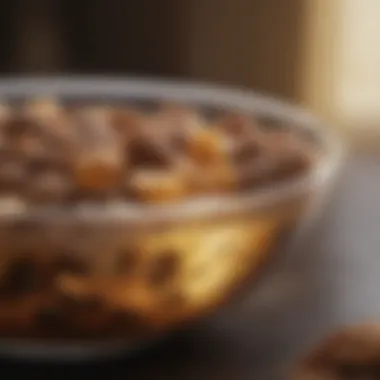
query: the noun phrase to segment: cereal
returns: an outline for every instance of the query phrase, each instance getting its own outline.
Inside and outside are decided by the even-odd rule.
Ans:
[[[237,191],[242,188],[247,190],[291,178],[304,172],[312,163],[312,147],[298,135],[283,128],[277,129],[263,127],[247,115],[231,114],[209,120],[194,108],[168,104],[146,112],[130,105],[74,106],[67,107],[56,100],[42,98],[29,100],[19,108],[5,105],[0,106],[0,193],[23,198],[28,203],[60,203],[88,200],[100,202],[111,196],[123,197],[128,201],[149,202],[169,202],[204,194],[216,194]]]

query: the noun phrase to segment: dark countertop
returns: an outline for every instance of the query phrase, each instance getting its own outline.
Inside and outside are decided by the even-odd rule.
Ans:
[[[22,375],[33,376],[52,375],[77,376],[87,380],[97,375],[109,379],[198,379],[219,380],[268,379],[278,380],[285,377],[290,364],[307,348],[326,333],[343,324],[359,322],[380,318],[380,303],[377,296],[380,285],[380,235],[380,157],[362,155],[350,157],[327,208],[310,233],[277,267],[272,269],[267,287],[265,283],[243,303],[219,316],[155,346],[144,352],[135,353],[129,357],[108,362],[73,366],[60,366],[12,363],[8,361],[0,361],[0,372],[5,371],[15,379]]]

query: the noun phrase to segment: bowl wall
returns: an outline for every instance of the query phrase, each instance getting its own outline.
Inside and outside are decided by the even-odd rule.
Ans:
[[[275,186],[261,193],[221,200],[212,207],[208,203],[189,212],[169,206],[163,211],[157,211],[155,221],[152,213],[124,215],[120,218],[109,217],[107,209],[82,219],[77,211],[58,210],[64,213],[45,212],[42,218],[36,218],[36,214],[10,213],[0,209],[0,336],[4,343],[2,352],[16,353],[16,346],[24,343],[59,347],[58,353],[65,347],[81,350],[93,354],[120,347],[120,342],[134,345],[167,332],[216,310],[232,299],[237,290],[246,288],[256,281],[262,264],[270,262],[274,252],[285,233],[290,236],[300,230],[305,221],[321,210],[320,201],[327,195],[342,159],[342,150],[338,140],[325,131],[322,124],[300,110],[277,101],[254,94],[205,86],[152,81],[65,78],[59,79],[11,79],[0,81],[0,96],[11,101],[32,96],[49,95],[67,100],[136,101],[151,102],[165,100],[174,100],[194,105],[206,111],[230,110],[246,112],[283,121],[295,130],[311,134],[322,149],[321,157],[312,173],[287,186]],[[53,353],[48,347],[45,353]]]

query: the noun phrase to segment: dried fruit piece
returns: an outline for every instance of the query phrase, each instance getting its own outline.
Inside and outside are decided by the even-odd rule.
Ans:
[[[92,191],[106,190],[115,187],[120,182],[121,174],[121,169],[117,160],[111,152],[108,157],[104,153],[101,157],[95,153],[91,154],[87,153],[76,159],[74,170],[74,175],[77,186],[81,189]]]
[[[227,165],[217,165],[219,166],[211,167],[199,168],[194,172],[192,176],[188,178],[188,184],[189,188],[194,192],[192,193],[203,195],[201,194],[220,193],[230,191],[236,187],[236,177],[235,172],[231,166]]]
[[[77,126],[78,130],[78,144],[73,166],[75,182],[80,189],[97,191],[110,189],[118,185],[121,181],[124,163],[122,146],[120,142],[108,122],[108,114],[100,109],[91,109],[81,112],[78,116],[79,122]]]
[[[223,150],[223,146],[222,137],[215,132],[214,131],[205,129],[192,136],[192,137],[188,142],[188,153],[191,158],[199,165],[204,165],[208,166],[219,165],[228,161],[228,158]]]
[[[128,181],[128,187],[137,199],[147,202],[151,202],[174,201],[185,196],[188,190],[185,181],[179,173],[167,171],[147,170],[141,170],[133,175]]]

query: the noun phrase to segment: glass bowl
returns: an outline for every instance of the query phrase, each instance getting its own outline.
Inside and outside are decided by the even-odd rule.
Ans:
[[[81,358],[107,354],[125,348],[138,346],[219,309],[233,299],[238,289],[246,289],[256,279],[263,264],[269,262],[275,248],[284,234],[292,235],[302,227],[307,218],[319,211],[342,160],[342,148],[340,143],[323,124],[299,109],[253,93],[204,85],[152,80],[89,78],[15,78],[0,80],[0,97],[11,102],[35,96],[53,96],[64,102],[98,101],[103,102],[131,102],[145,106],[161,101],[175,101],[196,107],[201,113],[216,113],[227,110],[246,113],[280,122],[309,137],[320,151],[316,162],[305,175],[248,193],[191,199],[175,205],[129,205],[116,201],[100,207],[86,203],[70,208],[49,207],[26,210],[15,205],[0,208],[0,346],[2,354],[68,358]]]

